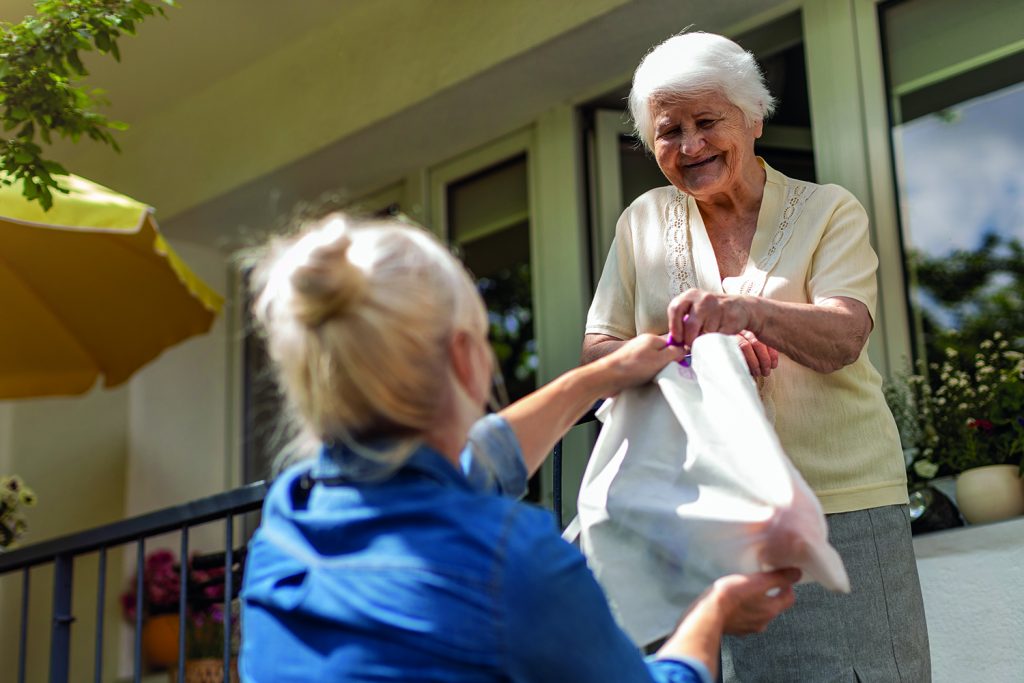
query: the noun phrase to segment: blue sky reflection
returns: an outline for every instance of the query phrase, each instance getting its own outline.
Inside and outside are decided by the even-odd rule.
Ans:
[[[901,209],[907,246],[933,257],[944,256],[957,249],[973,250],[979,246],[982,236],[988,232],[1024,240],[1024,83],[1019,84],[895,127],[893,131],[899,180]]]

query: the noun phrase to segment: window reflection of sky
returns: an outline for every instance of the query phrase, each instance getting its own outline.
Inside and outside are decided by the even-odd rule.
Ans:
[[[896,127],[893,132],[899,172],[901,210],[909,247],[933,257],[945,255],[957,249],[976,249],[985,233],[993,232],[1008,238],[1024,239],[1024,83],[963,103],[937,114],[922,117]]]

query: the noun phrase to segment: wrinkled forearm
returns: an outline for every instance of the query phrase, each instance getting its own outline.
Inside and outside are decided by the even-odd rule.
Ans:
[[[871,318],[866,307],[861,302],[844,297],[837,297],[820,304],[802,304],[783,302],[757,297],[750,297],[748,303],[751,308],[752,330],[760,341],[784,354],[799,364],[822,373],[834,372],[856,361],[864,347],[872,328]]]
[[[581,354],[581,364],[586,365],[606,356],[613,352],[627,342],[610,336],[597,334],[587,334],[584,338],[583,348]]]

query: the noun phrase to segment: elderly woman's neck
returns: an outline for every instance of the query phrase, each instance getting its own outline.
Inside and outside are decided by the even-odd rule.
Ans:
[[[736,215],[751,213],[756,215],[760,208],[766,181],[766,173],[758,161],[754,160],[746,166],[736,182],[726,190],[704,197],[694,197],[704,217],[727,214]]]

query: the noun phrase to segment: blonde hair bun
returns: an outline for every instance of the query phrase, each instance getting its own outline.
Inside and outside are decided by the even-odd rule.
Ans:
[[[333,225],[328,226],[322,234],[312,233],[304,238],[313,242],[304,262],[297,264],[290,277],[294,298],[292,311],[297,321],[310,328],[316,328],[329,319],[343,316],[362,300],[367,284],[367,277],[360,268],[350,261],[348,254],[352,242],[341,219],[337,219],[337,231]],[[305,251],[300,243],[299,252]]]
[[[435,237],[423,229],[392,220],[367,220],[336,214],[304,226],[297,236],[273,240],[252,277],[255,316],[266,332],[267,349],[289,406],[304,432],[323,442],[344,442],[366,462],[347,465],[346,474],[360,477],[383,473],[400,465],[409,452],[409,446],[434,425],[451,383],[450,340],[455,330],[472,330],[482,340],[486,333],[487,319],[483,304],[467,271]],[[380,442],[393,442],[381,452],[363,445]]]

